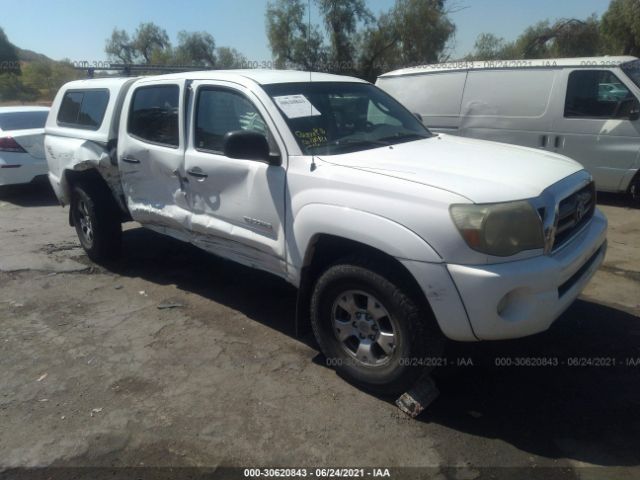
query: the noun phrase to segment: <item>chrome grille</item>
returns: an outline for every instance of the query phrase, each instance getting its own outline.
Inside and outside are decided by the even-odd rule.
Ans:
[[[555,238],[553,245],[554,250],[560,247],[568,241],[580,230],[586,225],[593,216],[595,209],[596,201],[595,182],[590,182],[589,184],[560,201],[558,208],[558,213],[556,221]]]

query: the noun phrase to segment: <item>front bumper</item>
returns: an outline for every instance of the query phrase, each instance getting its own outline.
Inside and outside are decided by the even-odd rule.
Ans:
[[[578,296],[604,260],[606,249],[607,219],[598,209],[587,226],[573,239],[552,255],[493,265],[472,266],[449,264],[447,268],[459,293],[475,336],[482,340],[492,340],[522,337],[546,330],[569,306]]]

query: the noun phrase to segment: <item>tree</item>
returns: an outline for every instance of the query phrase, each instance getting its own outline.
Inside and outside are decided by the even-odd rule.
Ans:
[[[601,42],[600,23],[595,14],[583,21],[572,19],[556,22],[554,31],[555,35],[553,43],[550,48],[551,57],[582,57],[595,56],[601,54]]]
[[[220,69],[235,69],[244,68],[247,62],[246,58],[238,51],[236,49],[228,47],[220,47],[216,50],[217,56],[217,60],[216,67]]]
[[[330,41],[330,60],[332,64],[330,70],[336,73],[351,74],[356,72],[355,54],[357,38],[356,33],[358,24],[362,21],[366,24],[374,21],[374,17],[366,6],[364,0],[317,0],[319,9],[324,18],[325,27],[329,35]]]
[[[396,0],[395,6],[388,12],[381,15],[374,26],[369,28],[364,32],[360,59],[359,76],[371,80],[375,79],[380,73],[404,66],[434,63],[448,59],[445,53],[447,44],[455,31],[455,26],[448,17],[449,13],[444,0]]]
[[[119,63],[130,64],[134,62],[137,55],[133,43],[125,30],[119,30],[115,27],[110,38],[106,41],[105,52],[109,59],[118,61]]]
[[[597,16],[593,15],[585,20],[571,19],[558,19],[553,24],[547,19],[527,28],[514,42],[508,42],[489,33],[480,34],[477,39],[472,53],[465,58],[472,60],[525,59],[569,57],[594,56],[601,53],[601,36]]]
[[[515,42],[515,49],[519,54],[519,58],[536,58],[590,56],[597,55],[599,51],[599,41],[598,20],[593,16],[584,21],[576,19],[559,19],[553,25],[547,20],[528,28]]]
[[[322,34],[317,26],[310,26],[305,19],[306,7],[301,0],[276,0],[276,3],[267,3],[266,18],[266,25],[268,41],[276,64],[276,68],[301,68],[307,70],[316,70],[321,71],[325,69],[327,58],[327,49],[324,45]]]
[[[214,36],[207,32],[196,32],[180,31],[177,38],[178,42],[177,46],[173,49],[166,31],[153,23],[142,23],[131,37],[126,31],[115,28],[106,43],[105,50],[109,58],[126,64],[141,63],[153,65],[174,65],[197,66],[205,68],[240,68],[246,61],[245,57],[235,49],[224,47],[216,49]]]
[[[193,65],[210,67],[214,67],[216,63],[215,45],[215,41],[212,35],[206,32],[194,32],[180,31],[178,34],[178,45],[174,52],[176,63],[184,65]]]
[[[171,45],[166,31],[153,23],[141,23],[132,38],[125,30],[114,29],[110,38],[106,41],[105,50],[109,59],[118,61],[127,64],[135,63],[140,61],[148,64],[152,63],[153,57],[160,58],[166,58],[167,54],[171,52]]]
[[[448,41],[455,32],[455,26],[448,17],[448,12],[444,9],[444,0],[397,0],[393,13],[400,40],[399,53],[404,64],[412,65],[437,62],[443,60],[442,55]]]
[[[611,54],[616,54],[640,56],[640,0],[612,0],[607,11],[603,15],[601,22],[601,31],[606,43],[607,48]]]
[[[508,45],[506,41],[502,38],[490,33],[481,33],[476,40],[474,47],[474,51],[467,58],[471,60],[495,60],[504,58],[504,53]]]
[[[323,33],[317,25],[309,25],[305,18],[306,8],[301,0],[278,0],[268,4],[266,15],[268,39],[277,68],[293,67],[338,73],[348,73],[371,80],[383,71],[406,65],[441,61],[447,43],[455,31],[455,27],[448,17],[448,12],[445,7],[445,0],[397,0],[393,8],[375,19],[362,0],[316,0],[330,44],[325,45]]]
[[[170,50],[171,45],[166,31],[153,23],[149,22],[150,23],[141,23],[137,29],[132,44],[136,52],[141,56],[145,63],[150,64],[154,51],[159,51]]]

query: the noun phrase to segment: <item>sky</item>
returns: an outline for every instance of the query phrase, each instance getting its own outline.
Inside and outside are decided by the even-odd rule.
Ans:
[[[91,63],[105,61],[104,46],[114,27],[133,32],[141,22],[154,22],[165,29],[174,45],[179,31],[207,31],[213,35],[217,46],[235,47],[250,61],[269,61],[271,57],[265,33],[265,18],[266,0],[109,0],[105,1],[87,0],[0,0],[0,24],[11,42],[19,47],[35,51],[57,60],[64,58],[79,62],[84,61]],[[593,13],[600,15],[607,9],[610,0],[453,0],[456,11],[450,15],[457,28],[453,49],[453,58],[460,57],[470,52],[478,35],[484,32],[490,32],[512,41],[527,27],[541,20],[571,17],[584,18]],[[377,14],[392,7],[394,0],[367,0],[370,10]],[[319,23],[317,12],[312,9],[312,22]]]

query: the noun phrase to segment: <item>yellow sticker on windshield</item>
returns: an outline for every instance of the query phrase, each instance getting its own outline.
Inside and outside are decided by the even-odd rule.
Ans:
[[[304,147],[313,147],[321,145],[326,143],[327,141],[326,131],[322,128],[317,127],[309,131],[296,131],[295,134],[300,140]]]

